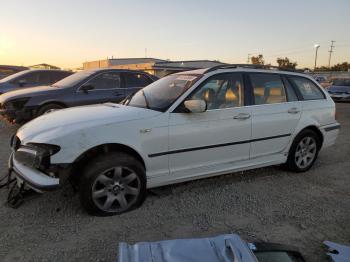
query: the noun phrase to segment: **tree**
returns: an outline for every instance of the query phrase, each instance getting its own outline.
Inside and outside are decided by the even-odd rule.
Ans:
[[[350,68],[350,63],[346,62],[342,62],[344,63],[339,63],[331,67],[331,70],[334,71],[348,71]]]
[[[251,59],[251,63],[257,65],[264,65],[264,61],[265,62],[262,54],[257,55],[259,56],[252,56]]]
[[[317,71],[346,71],[350,70],[350,63],[348,62],[343,62],[332,66],[332,67],[329,68],[325,66],[318,67],[314,70]]]
[[[277,58],[278,67],[283,68],[291,69],[295,69],[297,65],[297,63],[295,62],[291,62],[288,57],[284,57],[286,58]]]

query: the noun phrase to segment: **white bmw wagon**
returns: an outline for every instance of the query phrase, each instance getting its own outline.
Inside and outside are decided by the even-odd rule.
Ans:
[[[103,104],[65,109],[44,115],[28,123],[18,130],[11,143],[13,150],[9,163],[10,169],[16,177],[18,186],[26,185],[40,192],[56,189],[68,181],[77,185],[82,205],[90,214],[101,215],[119,214],[130,210],[140,205],[146,196],[146,189],[176,183],[272,165],[285,164],[291,171],[304,172],[312,167],[321,149],[334,144],[340,127],[335,118],[335,104],[328,94],[310,77],[304,74],[280,70],[270,67],[246,65],[226,65],[207,69],[183,72],[164,77],[125,99],[121,104]]]

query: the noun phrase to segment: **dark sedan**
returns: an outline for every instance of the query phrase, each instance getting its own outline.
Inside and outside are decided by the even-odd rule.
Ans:
[[[21,123],[32,119],[43,114],[48,113],[54,110],[70,107],[109,102],[119,102],[130,94],[135,92],[153,82],[158,78],[144,72],[127,70],[113,69],[98,69],[96,70],[87,70],[76,73],[50,86],[43,86],[14,91],[4,94],[0,96],[0,113],[12,122]]]
[[[334,101],[341,102],[341,101],[346,102],[350,102],[350,79],[335,79],[332,84],[327,90],[330,95]]]
[[[50,85],[72,74],[74,72],[59,70],[32,69],[34,70],[25,70],[8,76],[0,80],[0,94],[19,89],[39,86],[46,85]]]

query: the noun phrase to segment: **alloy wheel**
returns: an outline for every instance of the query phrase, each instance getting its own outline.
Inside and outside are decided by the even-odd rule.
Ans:
[[[95,180],[92,187],[92,198],[97,207],[102,210],[106,212],[122,212],[128,209],[135,203],[140,192],[141,187],[141,183],[140,179],[134,171],[129,168],[125,167],[114,167],[103,172],[98,175]]]
[[[307,168],[310,164],[312,164],[316,156],[317,152],[317,147],[316,140],[312,137],[304,137],[299,143],[296,149],[295,158],[295,162],[297,166],[301,169]]]

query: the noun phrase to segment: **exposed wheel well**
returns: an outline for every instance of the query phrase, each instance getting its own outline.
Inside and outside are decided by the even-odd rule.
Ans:
[[[40,105],[38,110],[39,110],[43,107],[49,105],[51,105],[52,104],[61,106],[65,108],[67,107],[67,105],[61,102],[51,101],[53,102],[47,102],[41,105]]]
[[[307,127],[306,127],[299,132],[300,133],[305,130],[310,130],[314,131],[317,135],[319,139],[320,143],[320,147],[322,146],[324,138],[322,132],[315,126],[309,126]]]
[[[99,155],[108,153],[109,152],[123,152],[128,154],[136,158],[143,166],[146,169],[144,160],[143,159],[138,152],[131,148],[122,144],[103,144],[90,149],[82,154],[75,160],[73,164],[71,173],[73,181],[74,183],[79,177],[81,172],[89,161],[93,159]]]

